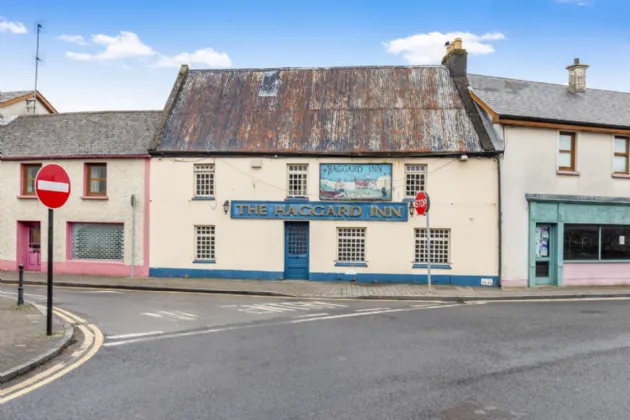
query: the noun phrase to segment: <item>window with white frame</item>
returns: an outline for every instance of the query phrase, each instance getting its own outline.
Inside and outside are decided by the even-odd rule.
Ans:
[[[288,186],[287,197],[306,197],[308,193],[307,192],[307,179],[308,165],[304,164],[290,164],[287,166],[288,174]]]
[[[450,264],[450,229],[431,229],[430,246],[431,264]],[[427,231],[423,228],[415,228],[415,255],[414,262],[417,263],[424,264],[428,263],[427,254]]]
[[[214,171],[215,169],[213,164],[197,164],[194,166],[195,180],[195,196],[200,197],[212,197],[214,194]]]
[[[366,228],[337,228],[338,247],[337,262],[365,262],[365,246]]]
[[[72,259],[99,260],[115,260],[122,261],[124,258],[124,224],[96,223],[71,223],[71,233]]]
[[[425,191],[426,175],[426,165],[418,164],[406,164],[405,167],[405,197],[415,197],[419,191]]]
[[[215,260],[215,226],[195,226],[195,242],[196,246],[195,259],[198,260]]]

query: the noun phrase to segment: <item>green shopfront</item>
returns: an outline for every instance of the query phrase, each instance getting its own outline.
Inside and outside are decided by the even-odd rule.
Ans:
[[[609,285],[630,284],[630,198],[618,198],[533,194],[529,194],[525,196],[529,203],[529,236],[528,283],[530,287],[545,285],[565,286],[570,285]]]

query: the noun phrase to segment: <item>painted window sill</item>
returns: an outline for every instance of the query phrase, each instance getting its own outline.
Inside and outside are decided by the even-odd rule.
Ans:
[[[110,199],[106,196],[81,196],[81,199],[84,200],[107,200]]]
[[[630,179],[630,174],[614,173],[612,174],[612,178],[625,179]]]
[[[204,259],[202,260],[193,260],[193,264],[215,264],[216,262],[216,260],[212,259]]]
[[[310,198],[306,197],[294,196],[296,197],[286,197],[284,201],[295,201],[308,202]]]
[[[17,198],[20,199],[37,199],[37,196],[35,195],[17,195]]]
[[[335,262],[335,266],[338,267],[367,267],[367,263],[365,262]]]
[[[576,171],[562,170],[558,170],[556,171],[557,175],[574,176],[579,176],[580,174],[581,173]]]
[[[451,264],[431,264],[431,268],[434,269],[441,269],[448,270],[452,269],[452,268]],[[412,267],[412,268],[417,269],[426,269],[428,268],[428,264],[424,263],[414,263]]]
[[[212,196],[195,196],[190,200],[195,201],[214,201],[216,197]]]
[[[562,260],[563,264],[617,264],[630,264],[630,260]]]
[[[68,258],[67,261],[69,263],[82,263],[105,264],[120,265],[124,265],[124,261],[120,260],[104,260],[82,259],[74,259]]]

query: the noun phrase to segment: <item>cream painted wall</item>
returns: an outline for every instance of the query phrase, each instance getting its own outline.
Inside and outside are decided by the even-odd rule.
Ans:
[[[587,132],[579,132],[577,136],[576,164],[578,175],[557,175],[557,153],[559,130],[506,126],[505,131],[506,152],[502,164],[503,220],[503,268],[502,277],[506,284],[526,286],[528,274],[527,264],[528,256],[528,203],[525,198],[525,194],[591,195],[595,196],[626,197],[630,196],[630,179],[613,178],[613,135]]]
[[[130,204],[130,194],[136,194],[136,227],[135,266],[143,265],[143,239],[144,207],[145,159],[113,159],[92,161],[107,163],[108,184],[107,189],[108,200],[92,200],[82,199],[84,188],[84,160],[69,160],[47,161],[43,164],[56,163],[60,165],[68,172],[72,185],[71,195],[68,201],[62,208],[55,210],[54,237],[55,243],[54,256],[55,262],[66,262],[66,234],[67,222],[123,222],[125,226],[124,242],[125,246],[124,264],[131,265],[132,221],[132,208]],[[16,261],[17,253],[17,221],[41,221],[41,263],[47,261],[47,209],[36,199],[17,198],[21,191],[20,182],[21,163],[42,163],[31,162],[1,161],[0,166],[0,178],[2,182],[0,192],[0,234],[2,238],[0,242],[0,261]]]
[[[404,163],[428,163],[427,187],[432,201],[431,221],[434,228],[451,228],[451,270],[442,270],[445,274],[476,275],[497,275],[497,174],[495,160],[470,158],[466,163],[453,159],[371,159],[245,158],[153,158],[151,162],[151,236],[150,256],[151,267],[196,269],[284,271],[284,229],[282,220],[232,219],[224,213],[223,204],[226,200],[284,201],[287,185],[287,163],[308,163],[308,191],[311,201],[319,201],[319,163],[393,163],[393,201],[400,202],[404,197]],[[425,218],[416,216],[406,222],[310,221],[310,272],[345,273],[348,268],[334,266],[337,252],[336,227],[367,227],[366,256],[367,268],[351,268],[360,273],[423,273],[427,270],[413,270],[414,246],[414,227],[425,227]],[[216,264],[194,264],[194,225],[216,225]],[[192,201],[194,189],[194,163],[215,163],[215,201]],[[249,166],[252,160],[262,160],[262,166],[259,170]]]
[[[27,114],[27,104],[25,100],[4,107],[0,107],[0,113],[3,117],[5,121],[9,121],[13,119],[18,116]],[[36,104],[36,114],[50,114],[50,112],[44,107],[42,103],[38,100]]]

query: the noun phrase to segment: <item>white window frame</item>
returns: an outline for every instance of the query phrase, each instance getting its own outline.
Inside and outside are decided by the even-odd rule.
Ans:
[[[363,227],[337,227],[336,237],[337,235],[337,257],[336,262],[343,264],[360,264],[362,265],[367,263],[366,256],[367,228]],[[342,241],[351,240],[355,240],[357,245],[360,243],[361,247],[358,251],[354,250],[349,250],[343,249],[343,254],[362,254],[362,259],[342,259]],[[342,232],[355,233],[352,235],[341,235]],[[362,234],[358,234],[358,232],[362,232]]]
[[[431,265],[451,265],[451,239],[452,241],[451,229],[445,228],[431,228],[431,236],[430,240],[431,244]],[[428,260],[426,254],[426,228],[414,228],[414,264],[428,264]],[[446,253],[446,261],[442,258],[435,258],[438,254],[437,252],[439,245],[446,243],[446,252],[440,252],[441,257]],[[442,235],[446,233],[446,238]]]
[[[194,225],[194,261],[214,261],[216,258],[216,225]],[[208,243],[200,243],[200,239],[208,239]],[[199,245],[208,247],[208,251],[201,249]],[[200,232],[201,229],[209,229],[209,232]]]
[[[209,164],[194,164],[194,197],[209,198],[213,198],[215,193],[215,165],[211,163]],[[209,177],[208,185],[208,189],[207,193],[200,191],[200,181],[203,185],[204,180],[203,177]]]
[[[427,165],[419,163],[405,163],[404,168],[405,177],[404,182],[405,194],[405,198],[414,198],[419,191],[427,191]],[[410,193],[408,188],[409,184],[409,176],[416,175],[419,174],[421,175],[421,179],[422,189],[418,189]],[[414,169],[420,167],[420,170]]]
[[[298,163],[287,163],[287,198],[304,198],[308,197],[308,164]],[[292,189],[292,178],[295,177],[295,182],[301,184],[299,192],[294,190],[296,189]]]

